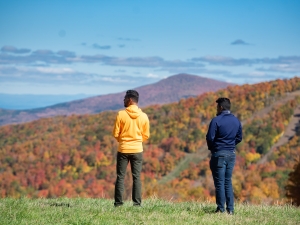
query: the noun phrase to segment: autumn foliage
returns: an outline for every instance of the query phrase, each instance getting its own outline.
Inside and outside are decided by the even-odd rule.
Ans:
[[[269,150],[282,134],[295,108],[300,102],[300,98],[294,98],[265,114],[253,117],[255,113],[271,105],[291,93],[300,89],[300,79],[296,77],[289,80],[279,80],[251,85],[233,86],[214,93],[207,93],[193,98],[183,99],[176,103],[147,107],[142,110],[149,116],[151,128],[151,136],[148,142],[144,144],[144,159],[142,177],[144,197],[155,195],[166,198],[171,197],[178,200],[202,199],[213,198],[214,192],[208,157],[200,162],[192,164],[177,177],[163,185],[158,182],[173,170],[184,157],[189,154],[196,154],[206,146],[205,137],[210,120],[216,115],[215,100],[220,96],[230,98],[233,104],[232,111],[243,123],[244,139],[237,149],[237,158],[233,178],[233,184],[235,197],[242,201],[260,202],[277,200],[285,196],[285,187],[289,174],[294,166],[293,156],[300,153],[299,136],[295,136],[289,143],[275,150],[267,162],[261,165],[257,163]],[[28,123],[0,127],[0,185],[1,197],[57,197],[61,196],[72,197],[83,197],[112,198],[114,190],[116,155],[118,144],[111,134],[116,114],[113,110],[94,115],[65,116],[43,119]],[[131,180],[129,166],[125,182],[125,195],[130,198],[131,190]]]

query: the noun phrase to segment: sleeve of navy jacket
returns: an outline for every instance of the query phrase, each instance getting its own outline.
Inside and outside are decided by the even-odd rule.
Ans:
[[[221,114],[212,119],[211,123],[210,123],[206,138],[208,149],[215,152],[215,151],[219,151],[224,150],[232,151],[234,150],[236,145],[242,141],[242,127],[240,121],[232,114],[228,111],[223,111]]]

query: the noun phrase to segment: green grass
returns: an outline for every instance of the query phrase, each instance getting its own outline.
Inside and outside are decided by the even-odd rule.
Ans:
[[[231,216],[226,214],[215,214],[215,204],[206,202],[190,202],[178,203],[157,199],[147,199],[143,201],[143,207],[133,207],[131,202],[127,202],[121,207],[113,208],[113,200],[105,199],[84,199],[80,198],[70,199],[66,198],[50,199],[26,199],[28,198],[14,199],[6,198],[0,200],[0,225],[11,224],[74,224],[131,224],[192,224],[261,224],[300,224],[300,209],[290,205],[285,205],[281,206],[275,205],[260,205],[236,204],[235,215]]]

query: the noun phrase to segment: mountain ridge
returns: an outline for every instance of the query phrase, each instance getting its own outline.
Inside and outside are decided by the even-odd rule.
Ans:
[[[219,81],[194,75],[186,74],[177,74],[161,80],[155,83],[133,88],[138,91],[140,95],[140,99],[139,106],[142,107],[158,104],[164,104],[179,101],[181,98],[194,97],[206,92],[213,92],[227,87],[234,84]],[[84,114],[93,114],[109,110],[115,110],[123,108],[123,99],[125,92],[96,96],[68,102],[56,104],[51,106],[27,110],[12,110],[0,109],[0,125],[14,124],[32,121],[41,118],[51,117],[61,115]]]

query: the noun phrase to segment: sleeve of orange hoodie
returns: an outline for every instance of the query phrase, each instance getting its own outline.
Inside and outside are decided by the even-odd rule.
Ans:
[[[143,142],[147,140],[149,138],[150,134],[150,128],[148,116],[145,114],[146,119],[145,123],[143,127],[142,138]]]
[[[113,131],[113,135],[118,142],[119,142],[120,128],[120,119],[119,112],[116,117],[116,118]]]

